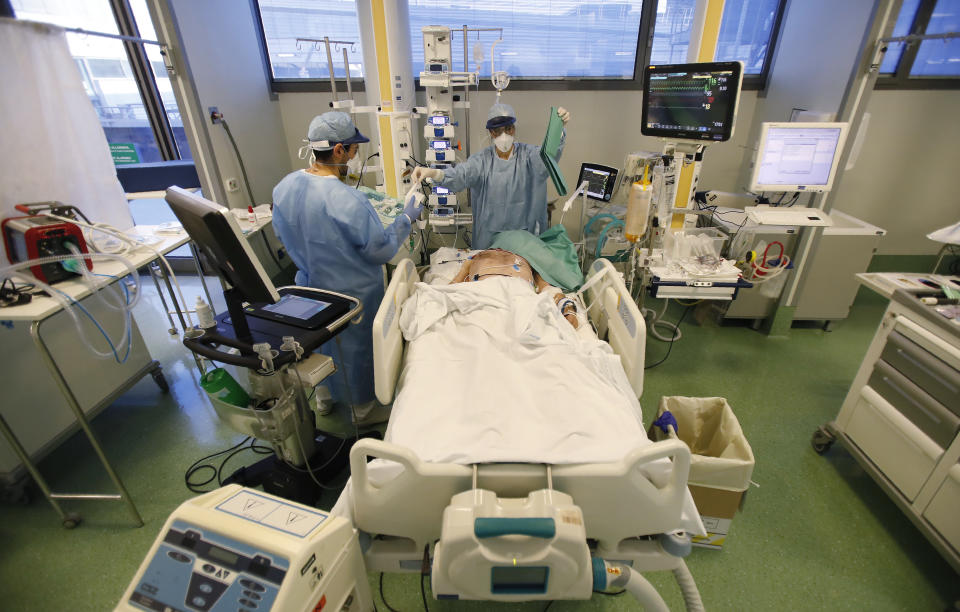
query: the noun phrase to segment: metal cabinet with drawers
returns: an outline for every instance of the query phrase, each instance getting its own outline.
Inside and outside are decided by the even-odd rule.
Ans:
[[[960,573],[960,323],[944,317],[918,299],[915,293],[899,289],[892,294],[890,303],[836,419],[815,431],[812,442],[817,452],[825,452],[838,439],[956,570]]]

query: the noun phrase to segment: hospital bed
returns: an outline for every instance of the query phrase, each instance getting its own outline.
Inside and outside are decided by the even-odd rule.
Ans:
[[[675,439],[653,443],[644,436],[637,400],[642,392],[646,329],[644,320],[611,263],[599,258],[589,269],[581,304],[596,331],[595,344],[605,338],[619,385],[620,400],[625,416],[599,405],[583,406],[578,419],[608,427],[590,425],[572,445],[545,420],[544,427],[550,430],[533,450],[512,452],[478,444],[476,449],[436,451],[446,443],[469,446],[470,415],[456,415],[453,432],[437,430],[431,440],[431,424],[448,410],[456,410],[447,388],[432,394],[428,373],[440,379],[476,366],[469,361],[479,359],[471,344],[463,361],[444,367],[449,355],[432,356],[415,346],[421,339],[407,343],[401,330],[404,303],[426,287],[409,259],[398,265],[374,320],[375,383],[378,400],[395,405],[385,440],[361,439],[351,451],[351,479],[332,513],[349,516],[360,531],[372,536],[364,553],[368,571],[419,572],[430,547],[434,545],[434,593],[440,583],[460,585],[451,589],[461,598],[483,598],[483,586],[471,591],[464,578],[453,575],[458,564],[452,556],[464,547],[450,545],[456,513],[479,511],[462,507],[467,491],[467,507],[484,495],[509,501],[487,507],[487,514],[518,517],[544,497],[571,500],[582,513],[581,536],[593,557],[618,561],[639,571],[675,570],[683,564],[683,539],[661,534],[704,532],[687,488],[690,455],[688,447]],[[504,600],[575,598],[557,591],[541,592],[535,589],[489,597]],[[520,550],[524,529],[496,533]],[[548,384],[564,385],[560,379],[578,378],[571,368],[552,374],[559,379]],[[531,406],[516,406],[517,420],[523,420]],[[487,553],[497,547],[487,538],[481,544]],[[577,519],[558,513],[561,522],[579,523]],[[493,279],[465,285],[479,286],[497,280],[514,281],[518,279]],[[472,582],[489,586],[490,578],[482,577]],[[412,354],[418,355],[412,364],[403,361]],[[594,334],[589,325],[578,333]],[[531,559],[548,553],[531,551]],[[411,441],[410,447],[396,442],[401,439]],[[480,462],[476,453],[493,459]],[[474,558],[470,565],[482,573]],[[489,383],[499,387],[500,378]],[[463,397],[479,391],[464,391]],[[436,460],[451,455],[454,460]]]

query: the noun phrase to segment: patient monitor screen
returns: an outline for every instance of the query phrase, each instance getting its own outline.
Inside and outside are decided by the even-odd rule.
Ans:
[[[585,163],[581,165],[581,170],[578,185],[586,181],[587,185],[585,189],[587,197],[597,200],[606,201],[610,201],[616,181],[618,173],[618,169],[597,164]]]
[[[831,187],[843,141],[846,124],[765,124],[751,183],[751,190],[756,191],[828,191]]]
[[[685,140],[726,141],[731,137],[735,121],[742,70],[739,61],[657,66],[648,66],[644,74],[644,95],[642,114],[641,132],[645,135]]]

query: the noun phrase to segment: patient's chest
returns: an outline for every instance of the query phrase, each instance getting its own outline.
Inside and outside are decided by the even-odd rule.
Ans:
[[[533,272],[527,261],[523,258],[507,251],[497,250],[488,250],[477,254],[472,261],[467,279],[469,281],[481,280],[485,277],[492,276],[505,276],[522,278],[532,284],[534,283]]]

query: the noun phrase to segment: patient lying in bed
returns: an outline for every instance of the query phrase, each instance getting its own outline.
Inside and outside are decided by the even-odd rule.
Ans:
[[[546,281],[533,269],[525,258],[505,250],[497,249],[483,250],[466,261],[450,283],[473,282],[496,276],[516,277],[528,281],[535,292],[551,294],[561,313],[575,329],[580,325],[576,315],[577,311],[574,301],[566,297],[560,289],[551,285]]]

